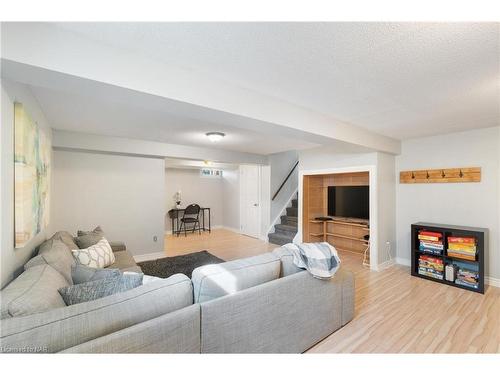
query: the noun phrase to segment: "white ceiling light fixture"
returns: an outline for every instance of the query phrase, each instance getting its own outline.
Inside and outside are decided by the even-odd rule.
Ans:
[[[221,140],[225,137],[225,133],[221,132],[209,132],[205,134],[209,139],[209,140],[213,142],[217,142]]]

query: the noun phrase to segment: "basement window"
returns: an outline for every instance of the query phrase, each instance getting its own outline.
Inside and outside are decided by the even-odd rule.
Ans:
[[[213,169],[202,168],[204,169],[200,169],[200,177],[217,178],[222,178],[223,170]]]

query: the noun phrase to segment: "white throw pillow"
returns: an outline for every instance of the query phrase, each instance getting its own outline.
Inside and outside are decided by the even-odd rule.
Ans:
[[[72,250],[73,255],[77,263],[81,264],[88,267],[97,268],[103,268],[109,266],[115,262],[115,257],[110,245],[108,241],[104,237],[96,244],[85,249]]]

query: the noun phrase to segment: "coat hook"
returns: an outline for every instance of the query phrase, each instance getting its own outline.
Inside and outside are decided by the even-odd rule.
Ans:
[[[429,175],[428,171],[426,171],[426,177],[428,180],[430,176]]]
[[[463,177],[463,173],[461,169],[460,171],[459,176],[461,179]]]
[[[445,173],[443,169],[442,172],[441,177],[444,178],[445,178]]]
[[[413,171],[411,173],[411,178],[414,179],[415,179],[415,175]]]

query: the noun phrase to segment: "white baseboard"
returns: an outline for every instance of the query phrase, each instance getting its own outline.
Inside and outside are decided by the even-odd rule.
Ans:
[[[220,225],[213,225],[211,228],[211,230],[219,229],[223,229],[231,231],[238,233],[239,233],[239,229],[231,227]],[[169,235],[173,233],[172,232],[171,230],[167,230],[163,233],[165,233],[165,235]]]
[[[397,257],[395,259],[395,263],[406,266],[410,267],[411,265],[411,260],[409,259]]]
[[[500,279],[486,276],[485,279],[485,283],[489,285],[495,287],[499,287],[500,289]]]
[[[396,263],[395,259],[391,259],[389,260],[377,265],[376,269],[377,271],[381,271],[388,268],[392,266]]]
[[[166,256],[165,252],[156,252],[154,253],[142,254],[133,256],[134,259],[137,263],[150,260],[154,260],[160,258],[166,257]]]

